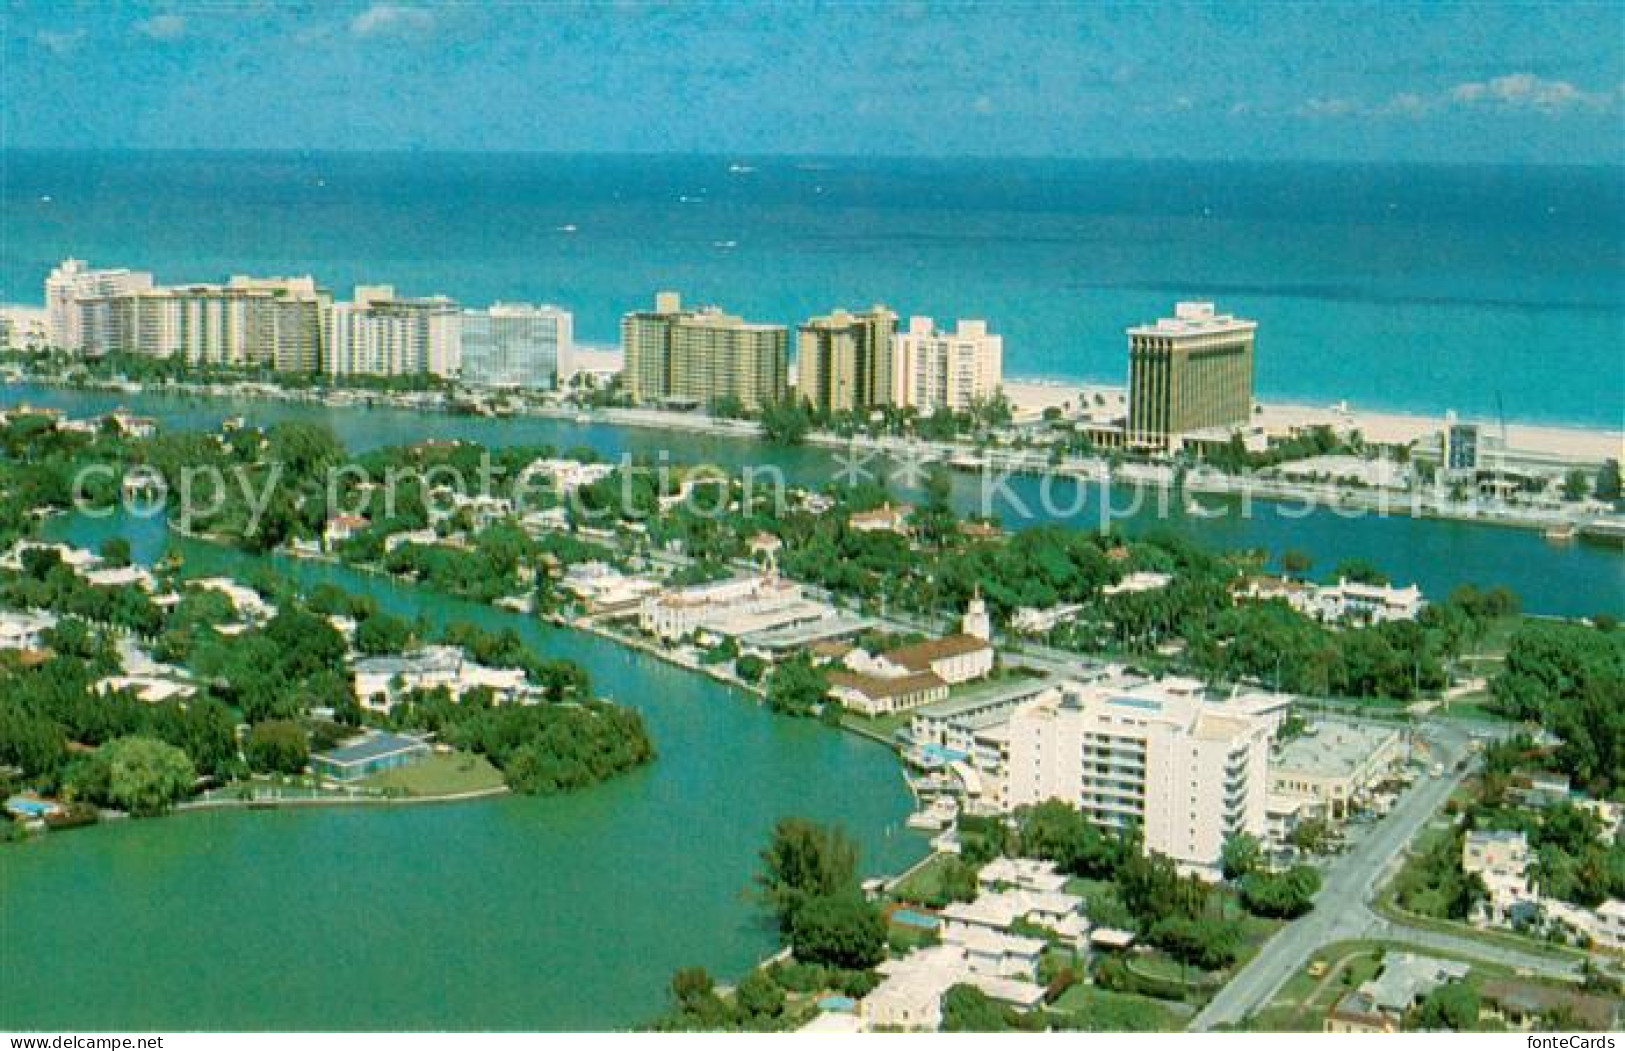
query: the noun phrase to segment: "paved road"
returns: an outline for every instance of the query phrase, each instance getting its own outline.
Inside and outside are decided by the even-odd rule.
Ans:
[[[1394,922],[1375,914],[1369,905],[1396,866],[1405,848],[1438,811],[1467,774],[1455,770],[1456,761],[1465,753],[1468,738],[1463,728],[1435,724],[1429,728],[1432,741],[1449,772],[1438,778],[1424,778],[1400,799],[1390,814],[1369,830],[1364,839],[1328,864],[1316,908],[1307,916],[1282,928],[1236,976],[1226,984],[1193,1020],[1189,1028],[1198,1031],[1236,1022],[1265,1005],[1289,978],[1306,965],[1317,950],[1333,942],[1364,938],[1394,940],[1513,966],[1556,977],[1572,976],[1578,972],[1578,963]]]

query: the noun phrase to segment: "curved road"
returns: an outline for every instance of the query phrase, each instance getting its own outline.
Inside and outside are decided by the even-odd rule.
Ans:
[[[1424,778],[1400,799],[1388,816],[1374,826],[1363,841],[1327,865],[1317,907],[1305,917],[1283,927],[1261,949],[1259,953],[1220,990],[1188,1026],[1196,1031],[1237,1023],[1261,1007],[1324,946],[1339,941],[1368,938],[1399,941],[1528,970],[1553,977],[1575,977],[1580,963],[1390,921],[1371,911],[1371,901],[1410,842],[1441,807],[1467,774],[1455,769],[1468,741],[1461,729],[1434,724],[1431,742],[1440,752],[1439,759],[1450,772],[1439,778]]]

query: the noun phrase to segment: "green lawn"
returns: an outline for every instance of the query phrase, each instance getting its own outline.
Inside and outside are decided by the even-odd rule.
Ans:
[[[1051,1018],[1058,1026],[1072,1030],[1102,1032],[1173,1032],[1185,1028],[1186,1016],[1163,1002],[1149,998],[1080,984],[1067,989],[1047,1011]]]
[[[363,787],[387,790],[392,789],[416,796],[452,795],[500,787],[504,783],[502,774],[483,756],[462,752],[434,753],[415,763],[375,774],[359,782]]]
[[[959,860],[956,855],[943,853],[933,855],[891,890],[891,897],[901,901],[922,902],[935,900],[942,891],[942,877],[944,870]]]
[[[843,712],[841,718],[842,724],[885,740],[888,744],[893,742],[896,730],[908,726],[912,718],[912,712],[906,712],[870,717],[851,712]]]

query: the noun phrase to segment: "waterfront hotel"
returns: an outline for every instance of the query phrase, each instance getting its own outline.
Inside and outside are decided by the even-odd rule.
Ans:
[[[630,398],[639,405],[709,407],[721,399],[734,397],[744,411],[754,412],[785,397],[788,368],[788,338],[786,326],[749,322],[714,307],[685,309],[677,292],[660,292],[653,310],[629,312],[622,321],[625,380]]]
[[[880,304],[867,311],[855,314],[839,308],[827,316],[811,318],[798,328],[798,396],[817,409],[828,411],[868,410],[894,403],[893,361],[898,315]]]
[[[1128,329],[1130,361],[1127,443],[1133,447],[1172,451],[1190,437],[1220,439],[1248,423],[1252,411],[1256,322],[1216,313],[1213,302],[1183,302],[1176,305],[1175,316]]]

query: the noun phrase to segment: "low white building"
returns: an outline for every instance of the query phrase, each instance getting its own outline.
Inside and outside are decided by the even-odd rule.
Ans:
[[[590,613],[628,608],[639,603],[661,589],[659,583],[649,578],[629,575],[601,560],[571,564],[562,575],[561,587],[583,602]]]
[[[534,694],[522,669],[487,667],[469,659],[460,648],[453,646],[429,646],[403,655],[362,658],[354,663],[352,675],[354,695],[362,706],[375,711],[390,711],[405,692],[445,687],[457,699],[473,689],[487,688],[493,691],[499,701],[526,701]]]
[[[211,577],[188,580],[185,586],[218,593],[227,598],[239,618],[251,623],[263,623],[276,615],[276,607],[265,599],[254,589],[241,584],[228,577]]]
[[[798,622],[810,618],[800,585],[769,575],[746,575],[715,582],[669,590],[645,600],[640,608],[639,625],[643,631],[669,641],[684,639],[707,627],[725,634],[730,618],[741,634]]]
[[[1150,571],[1139,571],[1128,574],[1116,583],[1105,585],[1101,590],[1104,597],[1113,597],[1129,594],[1135,594],[1164,589],[1172,582],[1173,578],[1170,574]]]
[[[1401,589],[1388,585],[1363,584],[1340,579],[1338,584],[1319,588],[1315,595],[1314,613],[1326,622],[1371,624],[1416,619],[1425,603],[1422,593],[1415,584]]]
[[[1277,748],[1271,758],[1270,791],[1278,796],[1307,798],[1317,813],[1336,820],[1346,818],[1352,810],[1369,800],[1379,785],[1393,777],[1408,757],[1404,733],[1399,728],[1361,723],[1325,720],[1310,724],[1301,735]]]
[[[1009,624],[1011,630],[1021,634],[1034,635],[1046,634],[1062,624],[1074,622],[1083,609],[1082,604],[1065,603],[1047,607],[1019,607],[1012,613]]]
[[[969,953],[964,945],[946,943],[916,950],[901,959],[885,960],[876,969],[884,978],[858,1005],[858,1016],[867,1030],[935,1031],[942,1023],[942,997],[956,985],[971,985],[995,1001],[1022,1012],[1034,1010],[1042,1003],[1044,990],[1034,982],[980,969],[989,966],[1009,968],[1011,960],[1019,957],[1026,947],[1011,951]]]

